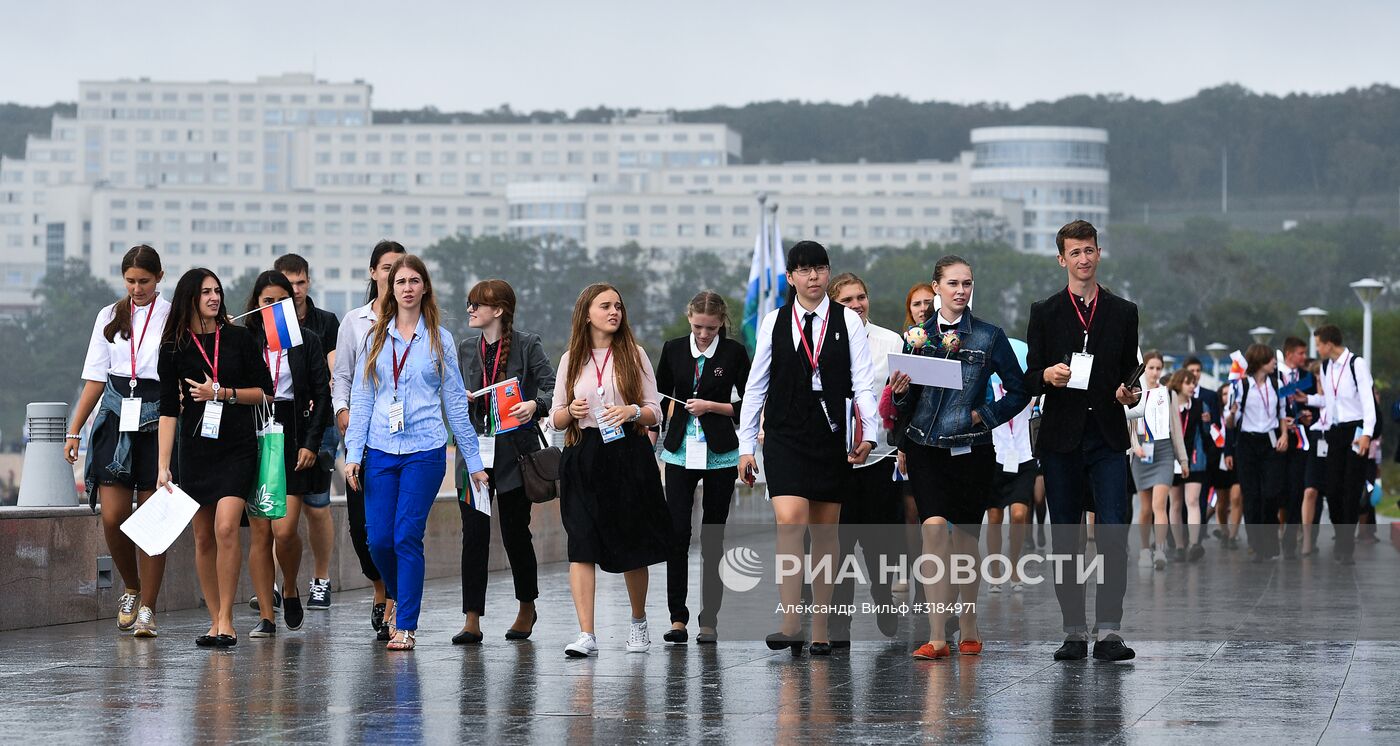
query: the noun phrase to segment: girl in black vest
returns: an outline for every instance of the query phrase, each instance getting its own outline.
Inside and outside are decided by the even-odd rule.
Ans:
[[[727,308],[723,297],[708,289],[694,296],[686,308],[691,334],[665,342],[657,368],[658,393],[674,399],[665,403],[668,425],[661,458],[665,465],[665,491],[672,518],[673,551],[667,562],[667,587],[672,627],[663,637],[669,643],[686,643],[688,564],[695,487],[702,483],[702,601],[697,642],[704,644],[717,642],[715,626],[723,591],[717,568],[723,549],[724,529],[738,471],[739,445],[735,427],[740,408],[731,402],[731,393],[736,390],[743,396],[751,363],[743,345],[726,337]]]
[[[263,361],[274,384],[273,415],[284,428],[284,459],[287,487],[285,516],[271,521],[250,517],[251,545],[249,555],[249,572],[258,599],[274,598],[273,546],[283,574],[283,610],[286,627],[295,631],[301,627],[304,615],[297,584],[303,546],[298,531],[303,496],[327,490],[331,476],[317,460],[323,434],[330,421],[331,397],[329,371],[320,339],[312,330],[302,327],[303,344],[279,351],[269,351],[261,312],[249,314],[245,323],[257,339]],[[265,271],[257,277],[245,310],[250,312],[293,297],[291,282],[279,271]],[[260,621],[249,637],[260,638],[275,635],[275,604],[259,603]]]
[[[768,314],[759,326],[754,363],[742,403],[739,470],[744,481],[752,486],[758,469],[754,458],[762,414],[767,487],[778,525],[777,553],[802,557],[804,528],[811,526],[811,556],[814,563],[826,562],[834,570],[839,541],[836,531],[853,464],[864,463],[875,442],[847,435],[853,424],[847,413],[847,401],[855,403],[863,433],[874,437],[878,407],[873,386],[873,367],[863,322],[855,311],[831,303],[825,292],[830,273],[829,258],[822,244],[803,240],[794,245],[787,255],[788,300],[784,306]],[[798,575],[786,575],[780,588],[784,616],[781,630],[766,639],[770,650],[790,648],[795,656],[802,652],[801,621],[796,610],[801,590]],[[826,614],[813,615],[811,654],[830,655]],[[832,574],[820,573],[812,581],[813,600],[818,607],[829,604],[832,593]]]
[[[513,329],[517,298],[509,283],[496,278],[478,282],[468,293],[469,330],[459,344],[459,363],[467,389],[472,392],[512,378],[519,380],[521,402],[501,414],[523,422],[518,428],[494,436],[488,409],[494,402],[490,393],[477,398],[469,404],[473,427],[477,430],[500,524],[502,543],[508,557],[519,607],[517,617],[505,634],[506,640],[527,640],[537,618],[534,601],[538,597],[537,566],[529,525],[532,505],[526,495],[517,456],[541,450],[537,418],[548,410],[556,375],[537,334]],[[476,644],[481,642],[480,618],[484,613],[490,538],[490,517],[465,501],[459,501],[463,530],[462,557],[464,629],[452,638],[453,644]],[[459,454],[459,475],[466,464]]]

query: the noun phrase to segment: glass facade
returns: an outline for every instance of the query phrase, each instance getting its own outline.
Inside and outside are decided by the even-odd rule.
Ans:
[[[1107,169],[1107,145],[1102,143],[1055,140],[1016,140],[979,143],[975,145],[974,168],[1014,168],[1035,167]]]

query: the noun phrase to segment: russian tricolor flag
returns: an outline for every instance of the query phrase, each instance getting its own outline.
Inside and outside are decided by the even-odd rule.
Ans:
[[[303,339],[297,318],[293,299],[289,298],[260,309],[268,349],[275,352],[303,344]]]

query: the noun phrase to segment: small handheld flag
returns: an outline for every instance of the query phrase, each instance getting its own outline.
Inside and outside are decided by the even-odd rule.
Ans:
[[[301,345],[303,339],[296,315],[294,302],[290,297],[279,302],[259,309],[263,324],[268,350],[277,351]]]
[[[1231,363],[1228,378],[1231,382],[1241,380],[1246,377],[1248,366],[1243,354],[1238,350],[1231,352],[1230,359]]]

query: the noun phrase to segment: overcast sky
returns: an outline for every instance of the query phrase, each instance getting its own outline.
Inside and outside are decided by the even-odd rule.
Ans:
[[[1027,102],[1083,93],[1119,93],[1172,101],[1227,81],[1267,93],[1320,92],[1394,81],[1400,68],[1400,3],[1381,0],[1320,3],[1310,0],[1180,0],[1174,3],[1060,1],[903,2],[806,0],[802,2],[546,0],[483,3],[466,0],[166,2],[147,0],[88,2],[3,0],[4,31],[0,38],[0,100],[34,104],[76,100],[77,81],[141,77],[169,80],[250,80],[261,74],[313,70],[332,82],[362,78],[373,85],[375,107],[478,110],[506,103],[519,110],[599,106],[683,109],[775,99],[854,101],[876,94],[897,94],[920,100]]]

